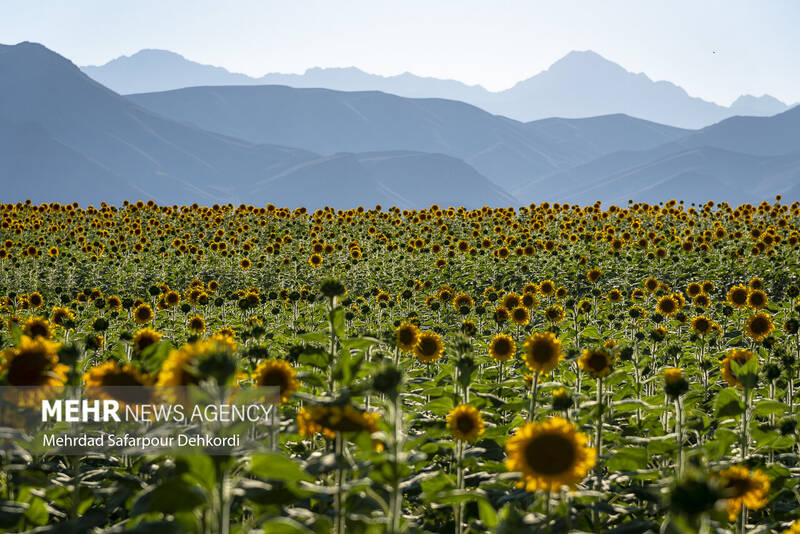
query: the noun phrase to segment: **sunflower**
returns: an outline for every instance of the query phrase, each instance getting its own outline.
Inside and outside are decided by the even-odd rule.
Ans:
[[[331,406],[312,406],[301,408],[297,416],[298,433],[306,437],[310,438],[319,433],[331,439],[335,438],[337,432],[348,433],[365,432],[374,433],[378,431],[377,423],[380,418],[378,414],[362,411],[349,404],[342,407],[337,405]]]
[[[187,325],[189,330],[197,334],[203,333],[206,329],[206,324],[204,319],[198,315],[196,315],[189,318]]]
[[[750,289],[755,290],[759,290],[763,289],[764,285],[764,283],[762,279],[757,277],[755,277],[750,280],[748,284]]]
[[[770,335],[774,329],[774,325],[771,317],[768,313],[760,312],[748,317],[745,327],[746,335],[756,341],[762,340]]]
[[[757,310],[764,308],[768,304],[768,299],[767,294],[763,291],[759,289],[754,289],[749,292],[747,299],[747,305],[751,308]]]
[[[242,270],[248,270],[251,268],[252,264],[251,260],[247,258],[242,258],[240,261],[239,265]]]
[[[491,341],[489,345],[489,354],[492,359],[498,362],[504,362],[510,360],[516,353],[516,343],[511,337],[505,334],[497,334]]]
[[[295,379],[296,373],[289,363],[283,360],[266,360],[257,366],[252,375],[254,385],[260,387],[279,386],[280,402],[286,402],[299,387],[300,383]]]
[[[740,367],[756,356],[753,353],[747,350],[741,349],[732,349],[721,362],[722,368],[722,375],[726,382],[731,386],[742,387],[736,375],[731,368],[731,362],[735,361]]]
[[[693,298],[693,302],[694,306],[706,309],[710,306],[711,302],[709,297],[706,293],[702,293]]]
[[[607,351],[600,349],[585,349],[579,359],[579,364],[581,369],[591,374],[597,378],[605,377],[611,373],[614,361],[613,356]]]
[[[68,308],[62,307],[54,307],[51,316],[51,322],[56,325],[62,325],[67,322],[74,319],[74,312]]]
[[[696,282],[692,282],[687,285],[686,292],[689,297],[693,298],[700,294],[703,290],[701,284]]]
[[[164,295],[163,299],[165,303],[168,307],[173,307],[180,303],[181,297],[179,292],[171,290]]]
[[[590,283],[595,284],[599,281],[603,273],[599,268],[593,268],[587,272],[587,278]]]
[[[502,306],[509,310],[512,310],[522,305],[522,301],[520,296],[516,293],[512,292],[505,295],[502,300]]]
[[[310,266],[316,268],[322,265],[323,261],[323,259],[321,255],[315,253],[310,256],[308,262]]]
[[[105,388],[125,388],[133,386],[138,387],[150,385],[152,381],[150,377],[128,364],[120,364],[112,360],[93,367],[83,374],[83,379],[88,395],[93,398],[116,399],[129,402],[132,400],[124,393],[126,389],[115,389],[109,390]],[[141,397],[141,389],[138,396]],[[119,398],[121,393],[123,398]]]
[[[729,289],[727,293],[727,299],[730,304],[735,307],[741,309],[746,307],[749,293],[749,289],[743,285],[738,285]]]
[[[58,352],[61,345],[41,337],[33,339],[23,334],[17,347],[6,349],[0,352],[0,374],[5,385],[13,387],[35,386],[44,387],[54,387],[61,386],[66,382],[69,369],[66,365],[59,363]],[[27,406],[29,402],[35,404],[39,402],[40,395],[35,394],[29,398],[22,399],[22,403]]]
[[[670,295],[665,295],[660,298],[657,303],[656,307],[657,311],[663,315],[670,316],[676,313],[679,309],[679,303]]]
[[[140,354],[147,348],[159,342],[162,338],[162,334],[151,328],[147,327],[137,331],[132,339],[133,349],[136,354]]]
[[[691,323],[691,327],[693,331],[702,336],[704,336],[709,333],[712,329],[713,322],[707,317],[703,315],[699,315],[692,319]]]
[[[42,295],[38,292],[33,292],[28,295],[28,301],[33,308],[40,308],[44,304],[44,300]]]
[[[523,306],[518,306],[512,310],[510,315],[512,322],[518,326],[522,326],[528,324],[530,319],[530,315],[528,309]]]
[[[612,303],[617,303],[621,302],[623,297],[621,292],[620,291],[620,290],[615,288],[609,291],[607,297],[608,301]]]
[[[525,308],[532,309],[537,307],[539,303],[538,299],[535,294],[536,293],[524,292],[521,298],[521,303]]]
[[[550,332],[533,334],[525,341],[523,358],[529,370],[543,374],[547,374],[551,372],[563,358],[562,346],[561,341]]]
[[[186,344],[176,349],[171,350],[167,358],[162,365],[156,382],[156,386],[186,386],[198,384],[201,378],[198,374],[197,364],[203,357],[219,353],[231,353],[236,350],[236,345],[232,338],[215,334],[208,339]]]
[[[501,305],[494,309],[494,318],[497,323],[501,324],[507,321],[509,317],[509,310]]]
[[[736,520],[743,506],[753,510],[761,509],[767,504],[770,487],[769,477],[762,471],[758,469],[751,472],[748,468],[741,466],[733,466],[717,472],[717,476],[720,480],[723,494],[727,497],[727,511],[730,522]]]
[[[539,292],[544,296],[548,296],[552,295],[555,291],[555,285],[553,281],[549,280],[543,280],[539,285]]]
[[[782,534],[800,534],[800,519],[798,519],[793,522],[789,527],[789,528],[784,530]]]
[[[417,327],[413,324],[406,322],[402,322],[395,331],[395,341],[396,345],[401,352],[407,353],[412,351],[419,341],[420,333]]]
[[[574,490],[580,481],[584,479],[595,464],[596,452],[594,448],[587,446],[588,438],[585,434],[577,432],[573,424],[560,417],[554,417],[541,422],[531,422],[517,429],[515,433],[507,442],[505,447],[508,458],[505,463],[508,470],[521,473],[520,486],[531,492],[540,490],[559,491],[563,485]]]
[[[414,348],[414,356],[422,362],[429,363],[438,360],[443,355],[444,345],[441,338],[438,334],[431,332],[421,332],[418,341]]]
[[[142,325],[150,323],[153,319],[154,316],[152,308],[146,303],[139,304],[134,310],[133,317],[135,322]]]
[[[452,303],[455,309],[459,312],[462,308],[466,308],[468,310],[472,308],[474,304],[474,302],[471,296],[465,293],[460,293],[454,297]]]
[[[48,320],[40,317],[31,317],[26,320],[22,330],[24,334],[31,338],[41,337],[49,340],[52,337],[53,333],[52,329]]]
[[[645,280],[644,285],[645,289],[650,293],[654,293],[658,289],[660,285],[659,281],[655,277],[651,277]]]
[[[480,413],[475,407],[466,404],[462,404],[450,411],[447,417],[447,426],[450,431],[453,438],[458,441],[473,441],[485,432],[485,425]]]
[[[664,384],[665,392],[671,397],[676,398],[687,392],[689,388],[689,384],[685,377],[684,377],[682,369],[678,367],[664,369]]]
[[[559,305],[551,305],[544,310],[544,315],[551,323],[556,324],[564,320],[564,312],[563,308]]]

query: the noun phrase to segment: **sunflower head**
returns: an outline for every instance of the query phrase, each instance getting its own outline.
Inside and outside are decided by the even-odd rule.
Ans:
[[[746,335],[756,341],[761,341],[770,335],[774,329],[774,325],[771,316],[765,312],[759,312],[748,317],[745,327],[745,331]]]
[[[295,379],[296,373],[289,363],[283,360],[267,360],[258,365],[252,375],[253,384],[260,387],[279,386],[280,398],[281,402],[286,402],[299,387],[300,383]]]
[[[464,441],[473,441],[479,437],[485,431],[485,424],[479,411],[475,407],[465,404],[456,407],[447,415],[447,426],[455,440]]]
[[[121,365],[115,361],[111,360],[93,367],[83,374],[83,379],[87,395],[91,398],[110,399],[118,400],[126,404],[140,403],[145,400],[143,395],[146,390],[139,388],[152,384],[152,378],[128,364]],[[130,386],[137,389],[127,390]]]
[[[729,520],[735,521],[743,505],[752,510],[763,508],[769,501],[768,496],[770,489],[770,479],[763,471],[757,469],[751,472],[748,468],[741,466],[734,466],[717,472],[717,476],[720,480],[723,496],[727,498],[727,508]]]
[[[749,292],[747,299],[747,306],[753,309],[758,310],[763,308],[767,306],[768,302],[768,298],[767,294],[763,291],[759,289],[754,289]]]
[[[679,304],[672,295],[665,295],[660,298],[657,303],[656,307],[657,311],[663,315],[670,316],[676,313],[679,309]]]
[[[595,284],[599,281],[603,274],[602,270],[597,268],[593,268],[587,272],[587,278],[590,283]]]
[[[613,368],[614,358],[610,352],[602,349],[590,349],[586,348],[583,352],[578,361],[580,367],[583,371],[587,372],[597,378],[602,378],[610,374]]]
[[[738,285],[729,289],[727,293],[727,299],[730,304],[735,307],[741,309],[746,307],[749,293],[749,289],[743,285]]]
[[[685,377],[681,368],[676,367],[672,368],[666,368],[664,371],[664,386],[666,394],[671,397],[676,398],[686,393],[689,388],[689,384]]]
[[[189,330],[197,334],[203,333],[206,328],[206,324],[204,319],[200,315],[196,315],[189,318],[187,325]]]
[[[731,363],[734,362],[740,367],[744,365],[749,361],[755,358],[755,355],[750,351],[742,349],[732,349],[721,362],[722,370],[722,375],[725,380],[730,386],[743,387],[736,373],[732,367]]]
[[[417,327],[413,324],[404,321],[399,325],[395,331],[395,343],[399,350],[405,353],[411,352],[419,341],[420,333]]]
[[[510,336],[501,333],[494,336],[489,345],[489,354],[492,359],[498,362],[504,362],[510,360],[516,354],[516,343]]]
[[[69,368],[65,365],[59,363],[58,352],[61,345],[41,337],[33,339],[22,334],[17,347],[6,349],[0,354],[0,383],[13,387],[37,386],[42,388],[62,386],[66,381]],[[37,403],[40,399],[35,395],[23,402]]]
[[[512,308],[510,315],[512,322],[518,326],[522,326],[528,324],[530,319],[530,315],[528,309],[521,305],[513,309]]]
[[[133,317],[135,322],[142,325],[150,323],[152,321],[154,316],[152,308],[146,303],[142,303],[135,308],[133,312]]]
[[[52,337],[53,333],[50,323],[47,319],[40,317],[31,317],[26,320],[22,330],[24,334],[31,338],[41,337],[49,340]]]
[[[430,363],[439,359],[443,355],[444,347],[443,341],[438,334],[431,332],[421,332],[417,342],[413,349],[414,355],[417,359],[424,363]]]
[[[704,336],[709,333],[712,329],[713,321],[704,315],[700,315],[692,319],[691,323],[691,327],[693,331],[702,336]]]
[[[560,340],[551,332],[533,334],[525,342],[523,355],[526,365],[529,370],[543,374],[547,374],[553,371],[558,364],[563,358],[562,345]]]
[[[151,328],[148,327],[138,330],[132,339],[133,349],[136,354],[140,354],[147,348],[160,342],[162,338],[162,334]]]
[[[554,324],[556,324],[564,320],[564,312],[563,308],[559,305],[551,305],[545,309],[544,313],[547,320]]]
[[[584,479],[595,463],[596,453],[594,448],[587,446],[588,436],[577,432],[573,424],[560,417],[554,417],[541,422],[531,422],[519,428],[506,444],[506,451],[508,458],[505,463],[508,470],[521,473],[520,486],[531,492],[540,490],[559,491],[563,485],[574,490],[580,481]]]

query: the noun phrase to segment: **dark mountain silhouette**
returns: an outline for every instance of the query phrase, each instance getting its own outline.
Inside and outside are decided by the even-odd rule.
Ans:
[[[283,85],[299,88],[323,88],[345,91],[367,91],[376,90],[412,98],[441,98],[462,101],[517,120],[528,121],[552,117],[580,118],[612,114],[621,114],[686,128],[700,128],[734,115],[772,115],[786,110],[788,106],[768,95],[757,97],[743,95],[729,108],[689,96],[683,89],[669,82],[652,80],[644,74],[635,74],[591,51],[571,52],[548,68],[504,91],[491,92],[478,85],[470,86],[457,81],[423,77],[407,73],[394,76],[381,76],[367,73],[354,67],[338,68],[311,68],[300,74],[273,73],[257,78],[229,72],[223,69],[193,62],[171,52],[160,50],[144,50],[131,56],[120,57],[102,66],[83,67],[84,71],[98,81],[123,94],[163,91],[193,86],[222,85]]]
[[[323,89],[299,89],[282,86],[234,86],[230,87],[195,87],[159,93],[128,95],[132,101],[161,115],[208,130],[258,143],[279,143],[322,153],[406,150],[446,154],[463,160],[491,180],[508,190],[521,186],[537,176],[588,161],[603,154],[623,149],[646,149],[680,138],[690,132],[620,115],[582,119],[549,119],[526,124],[488,113],[476,107],[456,101],[437,99],[410,99],[379,92],[342,92]]]
[[[0,45],[0,135],[6,142],[0,152],[0,173],[4,184],[14,182],[14,197],[4,196],[8,201],[27,197],[46,200],[95,202],[125,198],[153,198],[164,203],[219,202],[243,202],[263,204],[271,201],[273,192],[291,206],[305,205],[311,208],[327,204],[345,207],[361,204],[395,204],[398,196],[379,181],[381,173],[368,171],[355,156],[323,157],[306,150],[243,141],[179,123],[145,109],[90,79],[69,61],[39,44],[23,43],[13,46]],[[420,207],[436,202],[474,206],[509,203],[512,198],[475,171],[463,174],[462,187],[453,189],[447,198],[435,198],[424,189],[403,197],[408,203],[403,207]],[[436,162],[431,168],[448,176],[465,171],[463,162],[419,154],[421,162],[429,157]],[[312,203],[311,191],[317,192]]]

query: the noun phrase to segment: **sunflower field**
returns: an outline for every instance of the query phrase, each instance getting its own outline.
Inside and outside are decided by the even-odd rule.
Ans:
[[[757,205],[629,204],[626,208],[542,203],[519,208],[331,209],[310,210],[245,206],[159,206],[152,202],[94,206],[20,203],[0,205],[0,386],[176,386],[209,382],[280,387],[280,443],[272,453],[239,456],[103,455],[66,456],[34,453],[21,446],[1,448],[0,529],[15,532],[415,533],[662,532],[800,532],[800,461],[797,430],[800,288],[800,203],[785,204],[779,199]]]

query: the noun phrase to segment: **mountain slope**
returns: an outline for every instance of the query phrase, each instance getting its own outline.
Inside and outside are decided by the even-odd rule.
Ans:
[[[393,204],[397,199],[354,156],[330,158],[305,150],[238,140],[171,120],[139,106],[91,80],[66,59],[40,45],[25,42],[14,46],[0,46],[0,110],[4,134],[17,144],[0,149],[0,177],[5,181],[16,180],[14,194],[3,198],[17,200],[28,197],[47,200],[95,202],[133,198],[153,198],[163,203],[222,202],[243,202],[264,204],[278,197],[288,205],[315,207],[324,204],[348,207],[360,204]],[[464,177],[464,186],[438,202],[479,206],[486,203],[508,202],[507,193],[487,194],[497,188],[475,171]],[[437,168],[446,175],[463,169],[464,163],[448,160]],[[426,195],[409,196],[404,207],[419,207],[429,204]],[[478,196],[472,191],[482,191],[489,196]]]
[[[311,68],[300,74],[271,73],[257,79],[223,69],[193,62],[171,52],[145,50],[128,57],[120,57],[102,66],[84,67],[86,73],[119,92],[125,94],[162,91],[193,86],[218,85],[285,85],[298,88],[323,88],[345,91],[381,91],[412,98],[440,98],[462,101],[517,120],[528,121],[552,117],[578,118],[612,114],[624,114],[665,124],[688,128],[700,128],[734,115],[771,115],[787,110],[787,105],[768,95],[757,97],[743,95],[729,108],[689,96],[683,89],[669,82],[652,80],[644,74],[635,74],[591,51],[571,52],[548,68],[504,91],[491,92],[480,86],[470,86],[457,81],[422,77],[407,73],[394,76],[382,76],[366,73],[354,67],[340,68]]]
[[[521,186],[537,176],[580,163],[611,151],[650,148],[686,135],[687,131],[630,118],[622,115],[574,120],[557,119],[526,124],[490,114],[478,108],[461,102],[437,99],[410,99],[378,92],[341,92],[324,89],[299,89],[282,86],[232,86],[228,87],[195,87],[159,93],[128,95],[132,101],[159,114],[209,130],[259,143],[279,143],[324,153],[400,150],[441,153],[463,160],[491,180],[508,190]]]

